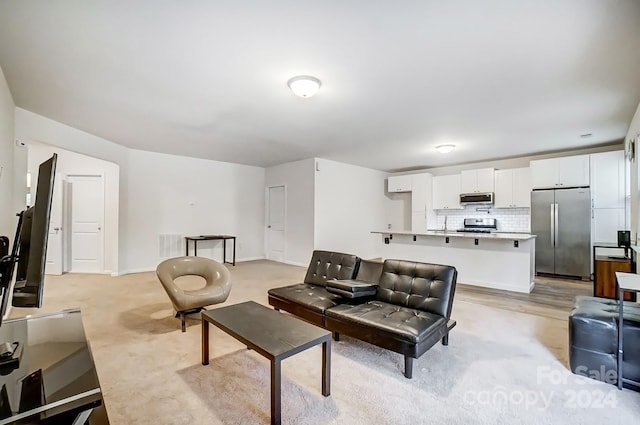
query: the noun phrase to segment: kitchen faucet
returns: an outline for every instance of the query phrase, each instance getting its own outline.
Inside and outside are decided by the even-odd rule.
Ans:
[[[448,216],[446,214],[444,218],[444,223],[443,230],[446,231],[447,231],[447,220]]]

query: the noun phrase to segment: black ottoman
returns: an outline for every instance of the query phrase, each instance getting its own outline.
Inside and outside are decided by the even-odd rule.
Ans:
[[[573,373],[593,378],[612,384],[617,384],[618,307],[618,301],[609,299],[581,296],[575,298],[572,310],[569,317],[569,347],[570,367]],[[640,382],[640,305],[634,302],[624,302],[623,338],[624,348],[623,369],[623,377]]]

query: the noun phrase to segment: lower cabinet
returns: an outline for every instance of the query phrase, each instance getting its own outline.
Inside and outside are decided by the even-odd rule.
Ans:
[[[594,296],[613,299],[618,299],[615,272],[632,272],[632,264],[631,259],[624,259],[598,255],[595,260],[594,273]],[[625,292],[624,299],[630,301],[636,301],[636,294],[631,292]]]

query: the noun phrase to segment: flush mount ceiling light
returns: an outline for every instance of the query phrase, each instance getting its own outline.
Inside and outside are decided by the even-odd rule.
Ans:
[[[311,97],[316,94],[319,90],[321,84],[320,80],[314,77],[310,76],[297,76],[290,79],[287,84],[295,95],[305,98]]]
[[[451,144],[444,144],[442,145],[436,146],[436,150],[441,153],[444,154],[451,152],[455,147],[455,145]]]

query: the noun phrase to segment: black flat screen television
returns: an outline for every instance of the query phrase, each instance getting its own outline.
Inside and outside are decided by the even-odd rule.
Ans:
[[[57,159],[57,155],[55,154],[39,166],[38,179],[34,204],[18,214],[19,218],[11,253],[0,260],[0,290],[2,290],[2,302],[0,310],[0,322],[5,313],[10,297],[12,301],[12,306],[19,307],[41,307],[42,303],[49,225]],[[11,285],[14,269],[16,278],[12,293],[10,294]]]

